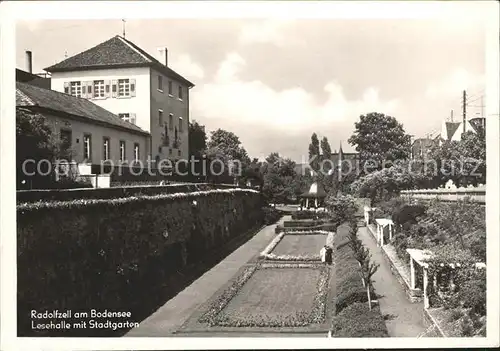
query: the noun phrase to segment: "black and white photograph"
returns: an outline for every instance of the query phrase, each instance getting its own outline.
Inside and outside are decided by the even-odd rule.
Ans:
[[[2,286],[1,327],[6,349],[55,349],[59,350],[209,348],[270,348],[287,346],[293,348],[385,347],[499,346],[498,274],[499,198],[499,51],[498,3],[485,1],[372,2],[302,1],[204,1],[25,2],[25,7],[10,1],[2,3],[1,52]]]

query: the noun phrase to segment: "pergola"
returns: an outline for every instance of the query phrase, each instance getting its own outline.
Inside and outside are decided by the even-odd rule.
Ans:
[[[429,265],[426,261],[433,257],[433,253],[427,250],[415,249],[406,249],[406,251],[410,257],[410,285],[411,289],[416,289],[416,272],[415,263],[423,268],[423,288],[422,286],[423,293],[424,307],[429,308],[430,306],[428,292],[428,285],[429,281],[428,270]],[[486,268],[486,264],[481,262],[475,264],[476,269],[482,269]],[[448,265],[452,268],[456,268],[460,267],[460,263],[449,263]],[[433,282],[434,288],[437,289],[437,276],[433,276]],[[449,284],[453,284],[453,278],[447,283]],[[442,264],[440,265],[444,267],[446,265]]]
[[[310,187],[310,189],[299,196],[300,200],[302,206],[309,208],[313,206],[317,208],[318,207],[323,204],[325,198],[326,198],[327,194],[322,185],[318,182],[314,182]]]
[[[392,240],[393,229],[394,225],[393,221],[390,219],[382,218],[378,218],[375,220],[377,227],[377,242],[379,246],[383,246],[384,244],[384,231],[388,229],[389,239],[390,240]]]

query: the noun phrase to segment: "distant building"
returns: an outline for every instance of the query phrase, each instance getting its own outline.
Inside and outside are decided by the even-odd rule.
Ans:
[[[485,118],[479,117],[466,120],[464,129],[464,122],[455,122],[443,121],[441,133],[439,136],[440,144],[444,141],[460,141],[463,133],[469,131],[476,133],[481,128],[485,129],[486,125]]]
[[[144,165],[147,159],[146,149],[150,138],[150,134],[137,126],[121,119],[116,115],[86,99],[73,96],[34,85],[21,82],[16,82],[16,108],[26,110],[43,115],[56,136],[60,139],[66,152],[67,159],[82,164],[90,165],[95,164],[100,165],[102,161],[108,160],[113,161],[116,166],[121,162],[142,161]]]
[[[168,51],[164,47],[162,63],[130,41],[120,36],[116,36],[104,42],[45,69],[51,73],[52,89],[64,93],[89,100],[143,130],[150,133],[151,137],[145,151],[153,160],[166,159],[188,159],[189,104],[190,100],[189,91],[195,85],[168,67]]]
[[[418,138],[413,141],[413,142],[411,146],[411,158],[414,159],[422,158],[426,158],[431,149],[436,143],[437,142],[433,139],[429,138]]]
[[[321,168],[322,165],[324,171],[328,174],[332,174],[334,169],[339,169],[340,165],[342,165],[344,170],[347,168],[348,170],[350,166],[352,170],[355,170],[359,159],[359,153],[355,152],[343,152],[342,146],[340,145],[339,151],[335,151],[331,153],[329,157],[325,155],[320,155],[317,159]],[[295,171],[300,174],[312,174],[312,170],[311,166],[307,163],[300,164],[296,164]]]
[[[32,51],[25,51],[26,63],[26,68],[25,66],[26,71],[16,68],[16,82],[22,82],[41,87],[47,89],[51,89],[51,80],[49,76],[45,73],[41,74],[33,74],[32,69]]]

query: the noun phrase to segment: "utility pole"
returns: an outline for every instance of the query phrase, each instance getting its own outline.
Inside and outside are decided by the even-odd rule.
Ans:
[[[123,33],[123,37],[124,39],[126,34],[125,27],[125,23],[126,23],[125,19],[122,19],[122,27]]]
[[[463,92],[463,133],[465,133],[466,129],[466,100],[467,96],[466,91],[465,89]]]

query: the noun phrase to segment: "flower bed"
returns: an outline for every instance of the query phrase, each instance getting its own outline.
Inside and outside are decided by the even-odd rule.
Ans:
[[[208,324],[209,326],[230,327],[302,327],[314,324],[324,323],[326,315],[326,307],[328,288],[329,274],[330,270],[326,267],[322,265],[301,263],[297,264],[286,264],[274,263],[272,264],[264,264],[247,268],[241,275],[237,277],[230,287],[223,292],[210,306],[208,310],[199,318],[198,322]],[[319,270],[319,278],[317,282],[315,295],[311,312],[295,311],[285,315],[271,316],[266,314],[238,316],[227,312],[225,309],[231,300],[237,295],[239,291],[255,272],[256,270],[275,269],[298,269],[302,268],[315,269]]]
[[[291,232],[283,232],[276,236],[261,253],[259,256],[262,259],[280,261],[321,261],[321,257],[318,250],[318,254],[297,254],[299,255],[283,254],[280,255],[272,253],[272,252],[285,236],[286,235],[316,235],[320,234],[325,235],[325,243],[326,245],[326,240],[331,232],[323,231],[295,231]]]

